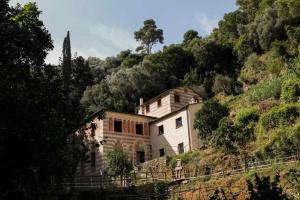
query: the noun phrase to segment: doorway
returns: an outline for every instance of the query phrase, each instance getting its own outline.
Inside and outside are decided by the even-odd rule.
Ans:
[[[137,151],[136,154],[137,160],[137,164],[140,164],[145,162],[145,152],[143,151]]]

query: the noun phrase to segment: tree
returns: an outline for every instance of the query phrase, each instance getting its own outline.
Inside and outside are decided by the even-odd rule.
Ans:
[[[279,175],[276,175],[274,181],[270,181],[270,177],[260,177],[256,174],[255,173],[255,178],[253,182],[255,183],[253,183],[249,180],[247,180],[247,185],[249,193],[249,198],[248,196],[247,200],[289,200],[288,196],[284,193],[282,188],[279,185]]]
[[[198,36],[198,32],[194,30],[188,30],[184,35],[183,42],[182,42],[184,47],[188,47],[190,42],[195,38],[201,38]]]
[[[246,127],[242,127],[235,125],[233,121],[230,118],[226,117],[219,121],[219,127],[214,131],[213,131],[211,143],[214,148],[221,150],[226,153],[234,153],[232,154],[240,153],[244,154],[248,142],[254,139],[254,135],[252,129]]]
[[[71,52],[70,35],[68,30],[67,35],[64,39],[63,44],[63,52],[62,50],[63,58],[62,65],[63,71],[64,89],[65,94],[65,98],[67,99],[70,92],[71,71],[72,61]]]
[[[194,122],[194,128],[198,130],[198,134],[200,139],[202,139],[206,142],[211,138],[212,134],[212,132],[218,128],[218,124],[220,120],[224,117],[228,115],[228,108],[220,104],[214,100],[209,100],[203,103],[205,104],[202,107],[196,114]]]
[[[62,69],[57,66],[46,65],[44,62],[47,52],[53,48],[52,41],[49,33],[39,18],[40,12],[35,3],[28,3],[23,6],[9,7],[7,1],[1,1],[0,12],[0,30],[1,34],[0,41],[1,48],[0,53],[0,107],[1,111],[0,116],[0,163],[6,163],[0,165],[0,199],[32,199],[33,193],[47,190],[62,182],[69,176],[71,176],[73,166],[77,164],[71,157],[73,151],[77,149],[72,147],[68,141],[71,131],[65,133],[64,124],[65,121],[72,121],[72,118],[65,119],[64,107],[65,103],[63,81],[61,75]],[[76,140],[76,146],[81,143]],[[70,130],[76,128],[70,126]]]
[[[154,44],[158,43],[158,42],[162,44],[164,39],[163,36],[163,30],[161,29],[157,29],[157,27],[154,20],[153,19],[149,19],[149,20],[144,21],[144,26],[138,31],[137,31],[134,33],[135,37],[136,40],[142,44],[138,47],[137,47],[136,51],[139,51],[144,52],[149,55],[151,54],[151,51]]]
[[[113,150],[109,152],[108,152],[107,156],[108,162],[107,166],[108,174],[116,177],[120,176],[121,183],[123,186],[123,178],[128,178],[132,169],[133,169],[132,163],[129,161],[127,153],[125,153],[122,149],[118,148],[117,148]]]
[[[84,61],[86,60],[82,57],[80,56],[73,59],[72,66],[72,83],[73,89],[75,94],[78,98],[80,100],[87,86],[89,86],[93,85],[94,81],[93,80],[93,75],[88,61]]]
[[[247,23],[247,20],[244,13],[239,10],[225,14],[223,19],[218,23],[218,28],[214,29],[212,36],[215,41],[220,44],[234,47],[235,44],[240,35],[239,34],[238,27],[239,27]]]
[[[287,103],[297,102],[299,100],[300,96],[300,82],[299,80],[289,79],[285,81],[284,81],[281,88],[281,100],[282,100]]]

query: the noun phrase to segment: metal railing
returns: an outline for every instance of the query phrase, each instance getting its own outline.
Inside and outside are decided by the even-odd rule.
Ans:
[[[188,170],[184,170],[179,177],[175,175],[175,171],[169,172],[153,172],[149,171],[145,172],[137,171],[138,172],[133,172],[122,180],[120,177],[115,177],[106,175],[104,176],[79,176],[75,177],[74,182],[70,183],[63,183],[62,185],[67,189],[73,188],[74,189],[96,189],[105,188],[111,186],[122,187],[124,186],[137,185],[159,181],[166,181],[171,182],[181,180],[185,180],[190,181],[195,179],[208,178],[217,178],[223,176],[232,176],[240,174],[245,173],[251,170],[260,170],[270,168],[274,165],[278,166],[283,165],[288,165],[299,161],[299,155],[290,156],[284,157],[253,162],[249,162],[243,167],[228,170],[218,169],[213,169],[207,166],[200,168],[195,172],[191,172]]]

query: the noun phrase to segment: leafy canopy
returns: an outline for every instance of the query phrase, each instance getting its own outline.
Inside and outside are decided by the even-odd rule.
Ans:
[[[134,35],[136,40],[142,44],[135,50],[148,54],[148,55],[151,54],[151,51],[154,44],[158,43],[158,42],[162,44],[164,39],[163,35],[163,31],[162,29],[158,29],[153,19],[149,19],[144,21],[144,25],[140,30],[135,32]]]

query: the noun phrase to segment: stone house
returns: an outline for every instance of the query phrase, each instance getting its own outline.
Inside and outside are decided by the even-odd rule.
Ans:
[[[199,148],[199,140],[193,127],[193,123],[195,114],[202,106],[202,97],[191,89],[184,87],[179,87],[164,92],[146,102],[141,98],[137,114],[123,113],[109,111],[105,111],[105,117],[102,119],[95,118],[91,123],[90,127],[87,131],[88,139],[90,146],[90,158],[88,163],[81,163],[80,169],[81,175],[98,175],[106,170],[107,153],[115,148],[122,148],[128,155],[133,164],[136,165],[155,158],[167,155],[173,155],[189,151],[193,149]],[[96,147],[96,143],[101,144]]]

